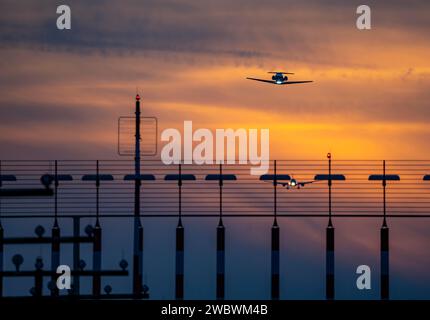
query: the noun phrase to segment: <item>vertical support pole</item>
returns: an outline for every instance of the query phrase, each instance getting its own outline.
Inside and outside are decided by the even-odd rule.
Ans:
[[[100,226],[99,217],[99,190],[100,186],[99,171],[99,162],[97,159],[97,168],[96,191],[96,222],[94,230],[93,256],[93,269],[94,273],[93,276],[93,295],[96,299],[100,296],[101,288],[101,277],[100,273],[101,267],[101,247],[102,245],[101,241],[102,231]]]
[[[80,245],[79,241],[74,241],[73,244],[73,270],[79,270],[80,252]],[[73,237],[77,240],[80,235],[80,218],[79,216],[75,216],[74,218],[73,216]],[[80,292],[80,278],[79,274],[75,274],[73,278],[73,294],[79,296]]]
[[[182,214],[182,185],[181,164],[179,164],[178,190],[179,198],[179,215],[178,224],[176,230],[176,263],[175,272],[176,276],[175,277],[175,298],[178,300],[182,300],[184,297],[184,229],[181,218]]]
[[[217,300],[224,300],[225,294],[225,228],[222,220],[223,208],[222,187],[223,189],[222,167],[222,163],[219,166],[220,171],[219,188],[219,222],[217,228],[217,242],[216,273],[217,271],[216,280],[216,296]]]
[[[3,277],[2,272],[4,271],[3,269],[4,251],[4,230],[0,220],[0,274],[0,298],[3,297]]]
[[[184,239],[184,229],[181,223],[177,225],[176,232],[176,267],[175,290],[175,298],[178,300],[182,300],[184,296]]]
[[[329,164],[329,175],[328,179],[329,197],[329,218],[328,225],[326,229],[326,300],[333,300],[335,295],[335,270],[335,264],[334,260],[335,256],[335,248],[334,244],[335,240],[335,231],[332,222],[332,194],[331,163],[331,155],[329,152],[327,156]]]
[[[4,270],[3,269],[4,249],[4,230],[0,220],[0,272],[1,274]],[[4,275],[0,274],[0,298],[3,297],[3,276]]]
[[[326,300],[334,300],[334,227],[329,225],[326,229]]]
[[[133,260],[133,269],[137,271],[133,271],[133,292],[135,298],[141,298],[142,294],[143,276],[142,277],[143,267],[143,227],[141,223],[140,217],[134,217],[135,221],[135,234],[134,238],[135,246],[136,251]]]
[[[53,296],[57,296],[59,295],[59,291],[56,284],[57,278],[56,270],[60,264],[60,229],[59,227],[54,225],[52,229],[52,238],[51,259],[51,267],[52,275],[51,280],[54,284],[52,288],[51,295]]]
[[[35,267],[36,269],[34,275],[35,279],[35,283],[34,288],[35,289],[34,294],[35,297],[42,297],[43,291],[43,261],[41,257],[38,257],[36,260]]]
[[[386,175],[385,168],[385,159],[383,162],[383,178],[382,182],[383,190],[383,223],[380,231],[381,251],[381,276],[380,283],[381,289],[380,296],[382,300],[389,300],[389,229],[387,225],[386,218],[386,184],[385,173]]]
[[[217,300],[224,300],[225,294],[225,229],[222,224],[218,224],[217,229],[217,266],[216,289],[216,296]]]
[[[101,240],[102,232],[101,228],[99,224],[96,224],[95,228],[94,229],[94,236],[93,259],[93,268],[94,272],[93,279],[93,294],[96,298],[100,296],[101,288],[101,277],[100,273],[101,267]]]
[[[381,280],[380,278],[381,291],[380,296],[382,300],[389,300],[389,229],[386,225],[381,227],[380,233],[381,239]]]
[[[53,296],[59,296],[59,291],[56,285],[57,278],[56,271],[60,263],[60,229],[58,223],[58,188],[59,184],[58,177],[58,164],[56,159],[55,161],[55,173],[54,180],[55,184],[54,207],[54,224],[52,230],[51,258],[51,269],[52,275],[51,280],[53,283],[51,294]]]
[[[271,230],[271,296],[272,300],[279,300],[280,296],[280,277],[279,273],[280,269],[280,230],[277,221],[277,167],[276,160],[274,160],[274,177],[273,181],[274,199],[274,217],[273,224]]]
[[[140,132],[140,118],[141,114],[140,105],[140,97],[137,93],[136,98],[135,121],[135,176],[134,211],[134,232],[133,255],[133,294],[135,298],[139,298],[142,293],[142,284],[143,262],[143,228],[140,217],[140,198],[141,180],[139,179],[140,173],[140,141],[141,137]]]
[[[5,270],[3,270],[4,250],[4,230],[1,222],[2,206],[2,198],[0,193],[0,298],[3,297],[3,277],[2,272]],[[1,194],[2,184],[2,164],[0,159],[0,192]]]

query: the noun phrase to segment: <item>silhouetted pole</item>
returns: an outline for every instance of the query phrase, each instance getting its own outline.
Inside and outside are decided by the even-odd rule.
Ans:
[[[35,267],[36,269],[34,275],[35,279],[34,294],[35,297],[41,297],[43,293],[43,261],[41,257],[38,257],[36,260]]]
[[[219,166],[220,171],[219,188],[219,220],[217,228],[217,252],[216,263],[217,267],[216,288],[216,298],[219,300],[223,300],[225,296],[225,228],[222,220],[223,208],[222,187],[223,189],[222,163]]]
[[[135,126],[135,185],[134,208],[134,234],[133,257],[133,293],[136,298],[140,297],[142,292],[143,254],[143,228],[140,217],[140,196],[141,180],[139,179],[140,173],[140,141],[141,137],[140,132],[140,117],[141,113],[140,108],[140,96],[136,94]]]
[[[182,174],[182,168],[180,163],[178,169],[180,174],[168,174],[164,177],[166,181],[177,181],[178,189],[178,222],[176,230],[176,236],[175,277],[175,298],[179,300],[183,299],[184,295],[184,228],[182,224],[182,186],[183,180],[196,180],[195,176],[191,174]]]
[[[387,181],[400,181],[400,176],[396,174],[386,174],[386,163],[384,159],[383,164],[383,175],[374,174],[369,176],[369,181],[382,181],[383,199],[383,223],[380,232],[380,242],[381,246],[380,259],[381,278],[380,281],[380,295],[381,299],[389,299],[389,229],[387,225],[386,212],[386,191]]]
[[[96,188],[96,221],[94,230],[93,259],[93,271],[95,271],[93,278],[93,294],[96,298],[100,296],[101,288],[101,278],[100,274],[101,266],[101,250],[102,245],[101,241],[102,231],[99,220],[99,190],[100,186],[99,167],[99,162],[97,159]]]
[[[182,224],[182,181],[181,164],[179,164],[178,190],[179,198],[179,206],[178,210],[179,210],[178,222],[176,230],[176,260],[175,275],[176,273],[175,280],[175,298],[178,300],[182,300],[184,297],[184,228]]]
[[[380,282],[381,290],[380,295],[383,300],[389,299],[389,229],[387,225],[386,218],[386,182],[385,159],[383,162],[383,178],[382,182],[383,188],[383,212],[384,216],[383,219],[383,223],[380,231],[381,243],[381,277]]]
[[[73,244],[73,270],[79,270],[80,254],[80,244],[77,240]],[[73,217],[73,237],[77,239],[80,235],[80,218],[78,217]],[[73,276],[73,294],[78,296],[80,293],[80,276],[81,275],[77,274]]]
[[[1,223],[1,219],[0,222],[0,272],[1,274],[4,270],[3,269],[4,249],[4,230]],[[3,275],[0,275],[0,299],[3,295]],[[0,198],[1,200],[1,196]],[[1,203],[0,205],[1,207]]]
[[[4,270],[3,269],[4,249],[4,230],[0,220],[0,272],[1,274]],[[3,295],[3,275],[0,275],[0,299]]]
[[[277,164],[275,159],[274,161],[274,177],[273,181],[274,199],[274,217],[273,224],[271,230],[271,298],[274,300],[278,300],[280,296],[280,278],[279,274],[280,268],[280,256],[279,252],[280,248],[280,232],[279,227],[277,221]]]
[[[54,224],[52,228],[52,236],[51,259],[51,267],[52,275],[51,280],[53,283],[51,294],[53,296],[59,296],[59,291],[56,284],[57,278],[56,271],[60,263],[60,229],[58,223],[58,188],[59,184],[58,173],[58,164],[56,159],[55,161],[55,167],[54,184],[55,188],[54,201]]]
[[[0,159],[0,273],[4,272],[3,268],[4,250],[4,230],[2,226],[1,218],[2,210],[2,202],[1,191],[3,182],[2,171],[2,164]],[[0,299],[3,295],[3,276],[1,273],[0,278]]]
[[[223,224],[223,190],[224,180],[230,181],[237,180],[235,174],[223,174],[222,168],[222,164],[219,164],[219,174],[208,174],[204,180],[213,181],[217,180],[219,188],[219,221],[217,226],[216,239],[216,300],[223,300],[225,297],[225,228]]]
[[[329,152],[327,155],[329,167],[328,183],[329,201],[329,218],[328,225],[326,229],[326,299],[330,300],[334,299],[335,293],[334,271],[335,267],[334,259],[335,253],[334,241],[335,235],[334,228],[332,222],[332,197],[331,190],[332,186],[331,163],[331,155]]]

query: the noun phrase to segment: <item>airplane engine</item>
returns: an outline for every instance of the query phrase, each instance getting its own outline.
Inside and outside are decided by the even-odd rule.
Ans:
[[[272,77],[272,80],[276,80],[276,76],[274,74]]]
[[[284,81],[287,81],[288,79],[288,77],[286,76],[284,76]]]

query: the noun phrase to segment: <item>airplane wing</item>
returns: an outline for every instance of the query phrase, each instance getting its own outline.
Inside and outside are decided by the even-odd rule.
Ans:
[[[276,84],[275,81],[271,80],[266,80],[254,78],[251,78],[247,77],[246,79],[258,81],[269,83],[274,84]]]
[[[290,81],[281,83],[283,85],[293,84],[308,83],[313,82],[314,81]]]
[[[285,187],[289,185],[289,182],[288,181],[284,182],[283,180],[277,180],[277,183],[283,187]],[[263,182],[269,183],[273,184],[273,181],[271,180],[263,180]]]
[[[310,181],[302,181],[304,182],[301,181],[296,184],[301,185],[310,184],[315,182],[318,180],[314,180]]]

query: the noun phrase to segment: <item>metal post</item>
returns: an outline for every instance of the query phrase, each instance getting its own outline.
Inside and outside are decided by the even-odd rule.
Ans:
[[[0,273],[4,272],[3,268],[4,250],[4,230],[0,220]],[[0,299],[3,295],[3,274],[0,275]]]
[[[4,230],[1,222],[2,206],[2,201],[1,203],[2,198],[0,194],[0,299],[3,295],[3,276],[2,272],[4,271],[3,269],[4,249]],[[0,192],[1,194],[2,184],[2,164],[0,159]]]
[[[326,300],[330,300],[334,299],[334,243],[334,229],[331,225],[326,228]]]
[[[102,247],[101,239],[102,231],[100,226],[99,217],[99,190],[100,186],[99,171],[99,162],[97,159],[97,165],[96,194],[96,222],[94,230],[93,258],[93,268],[94,272],[93,277],[93,293],[94,297],[99,297],[101,289],[101,277],[99,272],[101,269],[101,245]]]
[[[93,293],[94,297],[98,297],[100,296],[101,286],[101,277],[99,271],[100,273],[101,267],[101,235],[102,231],[100,225],[98,224],[97,223],[94,229],[94,236],[93,259],[93,269],[95,272],[93,276]]]
[[[381,239],[381,277],[380,281],[381,289],[380,295],[381,299],[385,300],[389,299],[389,228],[386,226],[382,226],[380,233]]]
[[[220,172],[219,187],[219,222],[217,228],[217,251],[216,264],[217,268],[216,285],[216,296],[217,300],[223,300],[225,295],[225,228],[222,220],[223,208],[222,187],[223,189],[222,168],[222,164],[219,165]]]
[[[182,183],[181,164],[179,164],[179,175],[178,179],[179,197],[179,215],[178,224],[176,230],[176,266],[175,271],[176,275],[175,280],[175,298],[178,300],[182,300],[184,296],[184,229],[181,218],[182,214],[182,197],[181,193]]]
[[[80,252],[80,245],[79,241],[74,241],[73,244],[73,270],[79,270]],[[80,216],[75,216],[77,217],[73,217],[73,237],[77,240],[80,235]],[[73,278],[73,294],[78,296],[80,293],[80,278],[79,274],[75,274]]]
[[[335,231],[332,222],[332,197],[331,190],[332,186],[331,167],[331,156],[330,152],[327,156],[329,165],[328,186],[329,190],[329,218],[328,225],[326,229],[326,299],[330,300],[334,299],[335,294],[334,271],[335,267],[334,256],[335,258],[334,243]]]
[[[143,228],[140,217],[140,196],[141,180],[137,178],[140,176],[140,141],[141,137],[140,132],[140,118],[141,114],[140,107],[140,97],[137,93],[136,98],[135,123],[135,186],[134,209],[134,233],[133,256],[133,294],[135,298],[140,297],[142,292],[142,283],[143,261]]]
[[[41,297],[43,293],[43,261],[41,257],[38,257],[36,260],[35,267],[36,269],[34,275],[35,281],[34,290],[34,296],[37,297]]]
[[[53,283],[51,294],[53,296],[59,296],[59,291],[56,285],[57,278],[56,271],[60,263],[60,230],[57,219],[58,215],[58,188],[59,184],[58,177],[58,167],[57,160],[55,160],[55,174],[54,179],[55,185],[54,183],[55,188],[54,201],[54,224],[52,230],[52,236],[51,259],[51,267],[52,275],[51,280]]]
[[[381,277],[380,281],[381,289],[380,295],[381,299],[385,300],[389,299],[389,229],[387,225],[386,218],[386,184],[385,159],[383,162],[383,178],[382,182],[383,190],[383,224],[380,231],[381,249]]]
[[[272,300],[278,300],[280,296],[280,277],[279,273],[280,269],[280,252],[279,254],[280,246],[280,232],[279,227],[277,221],[277,169],[276,160],[274,160],[274,177],[273,181],[274,199],[274,217],[273,224],[271,230],[271,296]]]

